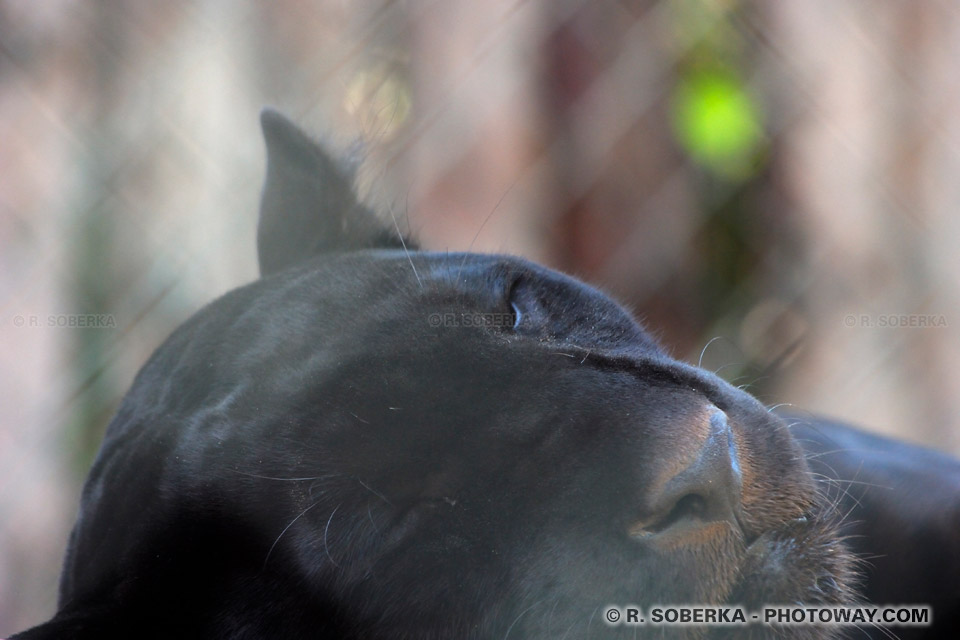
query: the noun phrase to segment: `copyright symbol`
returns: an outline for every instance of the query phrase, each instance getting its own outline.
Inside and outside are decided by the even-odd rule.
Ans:
[[[605,613],[605,617],[607,621],[611,623],[615,623],[619,621],[621,617],[620,611],[616,608],[609,608]]]
[[[428,321],[431,327],[439,327],[442,321],[441,314],[437,313],[433,313],[428,316]]]
[[[845,316],[843,322],[846,327],[854,327],[856,323],[856,319],[854,315],[850,314]]]
[[[20,315],[16,315],[13,319],[13,323],[15,327],[23,327],[25,324],[25,320],[24,316]]]

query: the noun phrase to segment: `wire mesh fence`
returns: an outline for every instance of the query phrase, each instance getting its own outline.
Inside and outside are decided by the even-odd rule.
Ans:
[[[55,605],[57,572],[83,477],[118,400],[140,365],[171,329],[211,298],[256,277],[254,235],[263,157],[256,112],[271,103],[344,150],[361,144],[366,158],[358,186],[365,198],[432,249],[519,253],[598,283],[634,309],[671,351],[748,387],[767,403],[790,402],[947,450],[960,451],[960,276],[958,252],[960,188],[960,8],[949,2],[682,0],[390,0],[98,2],[0,2],[0,379],[0,637],[45,617]]]

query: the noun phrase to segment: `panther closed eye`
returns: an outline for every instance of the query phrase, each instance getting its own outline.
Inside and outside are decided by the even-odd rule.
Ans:
[[[519,306],[515,302],[511,302],[511,308],[513,312],[514,318],[513,328],[514,330],[518,329],[521,324],[523,317],[523,313]]]
[[[65,561],[57,616],[16,639],[224,638],[525,639],[636,637],[830,639],[844,631],[836,626],[696,625],[638,627],[604,621],[605,606],[687,604],[751,611],[767,605],[847,605],[857,601],[857,561],[847,542],[851,508],[825,489],[824,474],[869,477],[877,467],[869,458],[830,460],[830,471],[812,467],[801,440],[824,460],[834,451],[855,451],[865,435],[828,424],[795,428],[743,391],[708,372],[672,359],[628,312],[601,291],[568,276],[513,256],[427,252],[397,235],[354,199],[350,181],[332,158],[284,117],[268,110],[261,116],[269,157],[257,238],[261,278],[212,302],[174,332],[141,370],[111,424],[88,479]],[[950,527],[940,522],[957,514],[956,494],[918,470],[911,481],[940,502],[942,514],[924,508],[912,514],[945,565],[959,557]],[[866,525],[895,518],[907,500],[863,494],[855,518]],[[922,466],[937,478],[960,477],[954,460],[927,456]],[[948,624],[957,591],[928,596]],[[871,579],[866,593],[912,601],[911,592],[883,591],[889,583]],[[878,526],[853,544],[870,556]],[[506,327],[482,321],[493,311],[510,319]],[[903,569],[893,582],[908,587],[916,576]],[[846,438],[843,448],[830,448],[832,438]],[[931,553],[913,541],[904,548]]]

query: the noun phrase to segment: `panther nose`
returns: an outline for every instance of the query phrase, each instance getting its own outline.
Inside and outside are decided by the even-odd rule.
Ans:
[[[742,478],[736,443],[725,413],[717,409],[710,415],[708,433],[700,450],[688,466],[665,482],[648,503],[648,516],[631,528],[631,534],[639,538],[654,539],[669,546],[684,541],[690,541],[691,536],[701,537],[708,536],[719,527],[739,527]]]

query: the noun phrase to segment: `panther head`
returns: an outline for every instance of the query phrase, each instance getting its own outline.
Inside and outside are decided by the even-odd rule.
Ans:
[[[724,604],[752,610],[767,604],[837,604],[851,602],[852,560],[836,533],[836,517],[784,423],[754,398],[708,372],[672,359],[625,309],[600,291],[560,273],[512,256],[423,252],[356,201],[348,174],[318,145],[275,111],[261,116],[269,157],[258,238],[262,278],[213,302],[176,331],[142,369],[111,425],[89,479],[64,569],[60,611],[53,621],[21,637],[41,639],[44,628],[80,637],[407,638],[769,637],[774,631],[762,626],[611,627],[603,619],[608,605]],[[833,628],[797,626],[775,630],[783,638],[831,638]]]

